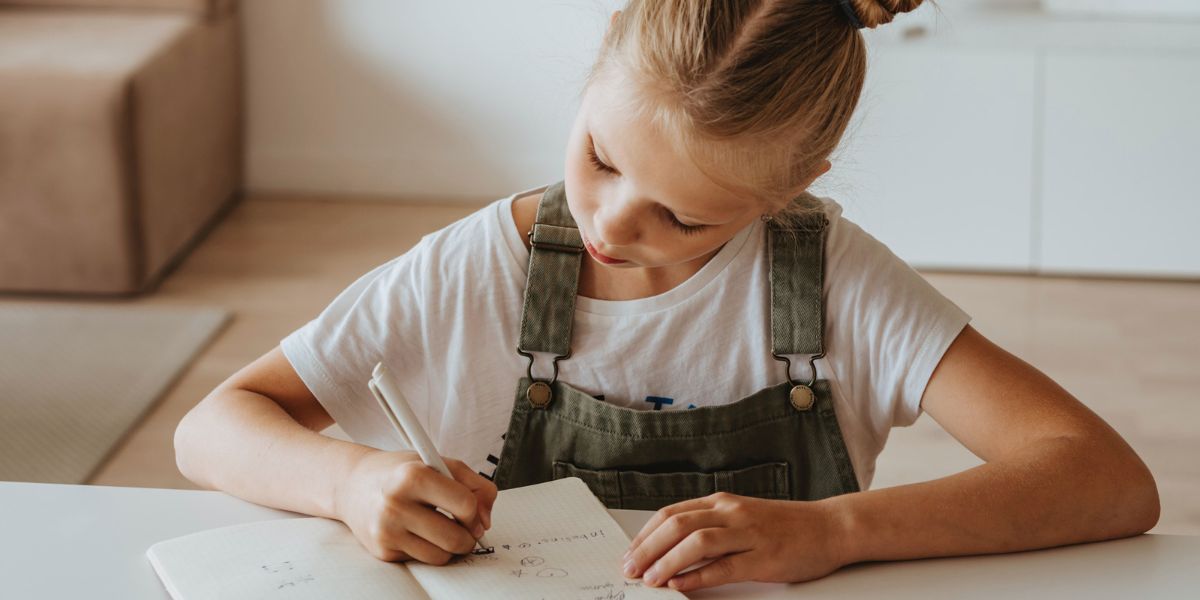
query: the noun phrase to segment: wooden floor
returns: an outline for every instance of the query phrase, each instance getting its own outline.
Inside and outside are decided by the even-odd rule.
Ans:
[[[1200,336],[1200,282],[1096,280],[976,274],[926,273],[929,281],[973,316],[973,325],[988,337],[1050,375],[1114,426],[1151,467],[1156,476],[1162,500],[1162,518],[1153,532],[1200,534]],[[234,312],[233,322],[198,359],[165,398],[129,436],[91,480],[104,485],[194,488],[174,467],[172,433],[181,416],[227,376],[276,345],[283,337],[315,316],[341,290],[371,268],[405,251],[424,235],[466,215],[476,208],[260,196],[243,201],[226,219],[153,294],[133,302],[146,305],[195,305],[224,307]],[[925,415],[913,427],[894,430],[878,466],[875,488],[942,477],[980,462]]]

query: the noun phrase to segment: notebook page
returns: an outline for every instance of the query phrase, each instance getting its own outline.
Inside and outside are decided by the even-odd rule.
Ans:
[[[297,518],[263,521],[208,530],[156,543],[146,553],[173,600],[204,600],[216,598],[226,600],[286,598],[300,600],[413,598],[429,598],[403,565],[378,560],[367,552],[343,523],[323,518]]]
[[[443,567],[410,562],[409,570],[434,600],[468,598],[508,599],[566,599],[595,600],[651,598],[671,598],[685,600],[685,596],[671,589],[643,587],[640,579],[628,581],[621,572],[621,558],[631,541],[599,501],[579,478],[565,478],[535,485],[501,491],[493,507],[492,527],[484,536],[495,548],[494,554],[462,556]]]

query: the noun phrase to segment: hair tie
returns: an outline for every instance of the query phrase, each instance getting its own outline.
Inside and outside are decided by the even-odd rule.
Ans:
[[[851,4],[850,0],[838,0],[839,3],[843,11],[847,16],[853,26],[857,29],[865,28],[865,26],[860,20]]]

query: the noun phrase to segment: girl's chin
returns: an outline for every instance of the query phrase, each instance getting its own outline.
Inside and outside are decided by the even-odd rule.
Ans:
[[[593,257],[592,262],[603,267],[613,269],[623,269],[636,268],[641,266],[628,261],[620,263],[614,264],[609,264],[596,260]]]

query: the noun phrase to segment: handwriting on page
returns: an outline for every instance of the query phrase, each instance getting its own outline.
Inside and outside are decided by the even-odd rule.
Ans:
[[[605,533],[602,529],[587,532],[556,536],[543,537],[531,540],[498,544],[496,551],[514,552],[521,555],[519,563],[523,568],[510,571],[516,577],[534,576],[541,577],[564,577],[570,574],[566,570],[558,567],[545,565],[545,558],[527,552],[538,548],[562,544],[576,544],[605,538]],[[488,565],[501,563],[501,557],[493,554],[468,554],[457,558],[455,562],[464,566]]]
[[[272,586],[277,590],[285,590],[312,583],[316,581],[313,575],[302,570],[297,570],[293,561],[289,560],[260,565],[261,571],[272,576]]]
[[[579,586],[579,590],[580,594],[578,598],[590,600],[624,600],[626,596],[626,589],[633,588],[643,588],[641,580],[628,580],[621,583],[605,582],[600,584]]]
[[[564,544],[576,542],[584,542],[592,540],[604,538],[606,533],[602,530],[595,530],[589,532],[558,536],[546,537],[542,537],[535,540],[518,542],[514,544],[501,544],[500,548],[511,551],[514,547],[518,550],[524,550],[533,548],[537,546],[556,544]]]
[[[660,598],[684,599],[678,592],[642,586],[640,580],[627,580],[621,572],[620,557],[628,546],[630,539],[580,478],[564,478],[534,485],[502,490],[495,501],[488,538],[495,551],[491,554],[463,555],[443,566],[409,563],[409,570],[432,598],[486,597],[491,599],[520,600],[543,598],[589,600]]]
[[[465,567],[477,567],[499,569],[510,579],[525,580],[548,580],[569,578],[571,574],[568,566],[555,560],[555,546],[585,544],[591,541],[604,540],[606,536],[604,529],[498,544],[495,553],[479,555],[468,554],[457,558],[450,564]],[[567,585],[576,592],[572,595],[579,600],[625,600],[627,588],[643,588],[641,580],[613,581]]]
[[[519,558],[519,568],[509,568],[507,572],[510,576],[520,579],[524,577],[551,578],[567,577],[571,574],[565,569],[547,563],[546,559],[540,556],[530,555]],[[469,555],[460,559],[460,564],[467,566],[477,566],[483,564],[500,564],[501,560],[493,554],[486,555]]]
[[[298,518],[246,523],[187,535],[154,544],[147,552],[153,566],[168,588],[178,590],[177,598],[219,598],[223,600],[256,600],[272,598],[294,600],[325,600],[329,598],[421,597],[422,590],[405,565],[381,561],[370,555],[342,522],[321,518]]]

